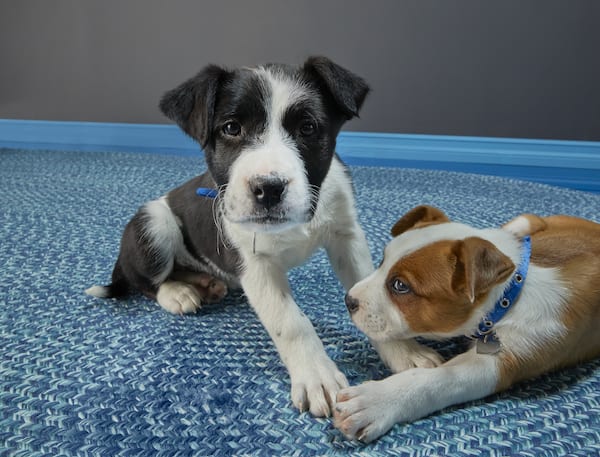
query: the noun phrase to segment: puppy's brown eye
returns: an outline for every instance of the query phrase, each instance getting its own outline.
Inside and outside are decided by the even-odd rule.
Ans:
[[[399,294],[405,294],[410,292],[410,287],[399,279],[398,278],[391,280],[390,286],[393,292]]]
[[[227,121],[223,126],[222,130],[225,135],[231,136],[236,137],[234,136],[239,136],[241,133],[241,124],[235,121]]]
[[[299,131],[301,135],[306,137],[311,136],[316,133],[317,128],[314,122],[310,121],[304,121],[300,126],[300,127]]]

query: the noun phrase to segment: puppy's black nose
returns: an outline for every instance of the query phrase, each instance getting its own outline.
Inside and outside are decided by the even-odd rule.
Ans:
[[[254,196],[256,202],[267,209],[269,209],[280,203],[288,182],[280,178],[267,176],[268,177],[256,177],[249,182],[251,192]]]
[[[358,310],[359,306],[359,301],[348,294],[346,294],[345,299],[345,303],[348,310],[350,314],[352,314]]]

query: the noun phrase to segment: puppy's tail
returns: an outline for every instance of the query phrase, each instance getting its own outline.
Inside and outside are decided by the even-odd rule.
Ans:
[[[119,284],[112,283],[104,286],[98,285],[94,285],[85,290],[85,293],[88,295],[99,298],[112,298],[125,296],[127,293],[127,288],[123,289]]]
[[[85,294],[99,298],[111,298],[122,297],[128,294],[129,289],[129,285],[118,263],[117,263],[112,275],[112,283],[103,286],[99,285],[95,285],[85,290]]]

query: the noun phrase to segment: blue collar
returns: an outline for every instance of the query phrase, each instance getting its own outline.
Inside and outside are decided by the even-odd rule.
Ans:
[[[218,193],[219,192],[215,189],[201,187],[196,190],[196,195],[203,197],[209,198],[213,199],[217,197]]]
[[[500,321],[517,301],[527,276],[531,252],[531,240],[529,236],[525,236],[522,240],[521,261],[503,295],[496,303],[492,311],[482,319],[475,334],[471,336],[477,340],[477,352],[482,353],[495,353],[500,349],[500,345],[494,329],[495,324]]]

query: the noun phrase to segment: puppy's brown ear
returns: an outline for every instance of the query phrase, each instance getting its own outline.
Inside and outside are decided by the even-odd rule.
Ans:
[[[466,295],[470,302],[474,303],[477,297],[489,292],[491,288],[505,280],[511,275],[515,268],[515,264],[489,241],[476,237],[470,237],[456,242],[453,249],[453,253],[456,257],[456,264],[452,286],[457,293]]]
[[[362,105],[369,91],[369,87],[363,79],[325,57],[321,56],[315,56],[307,59],[303,67],[304,72],[319,83],[319,86],[330,94],[341,112],[347,120],[357,116]]]
[[[418,228],[428,225],[443,223],[451,221],[440,209],[430,206],[422,205],[414,208],[408,212],[397,221],[392,228],[391,231],[392,236],[395,237],[411,229]]]
[[[198,141],[203,148],[207,145],[210,139],[213,126],[214,113],[218,90],[230,73],[221,67],[214,65],[209,65],[194,76],[173,89],[165,93],[160,101],[159,106],[164,115],[177,123],[184,132]]]

